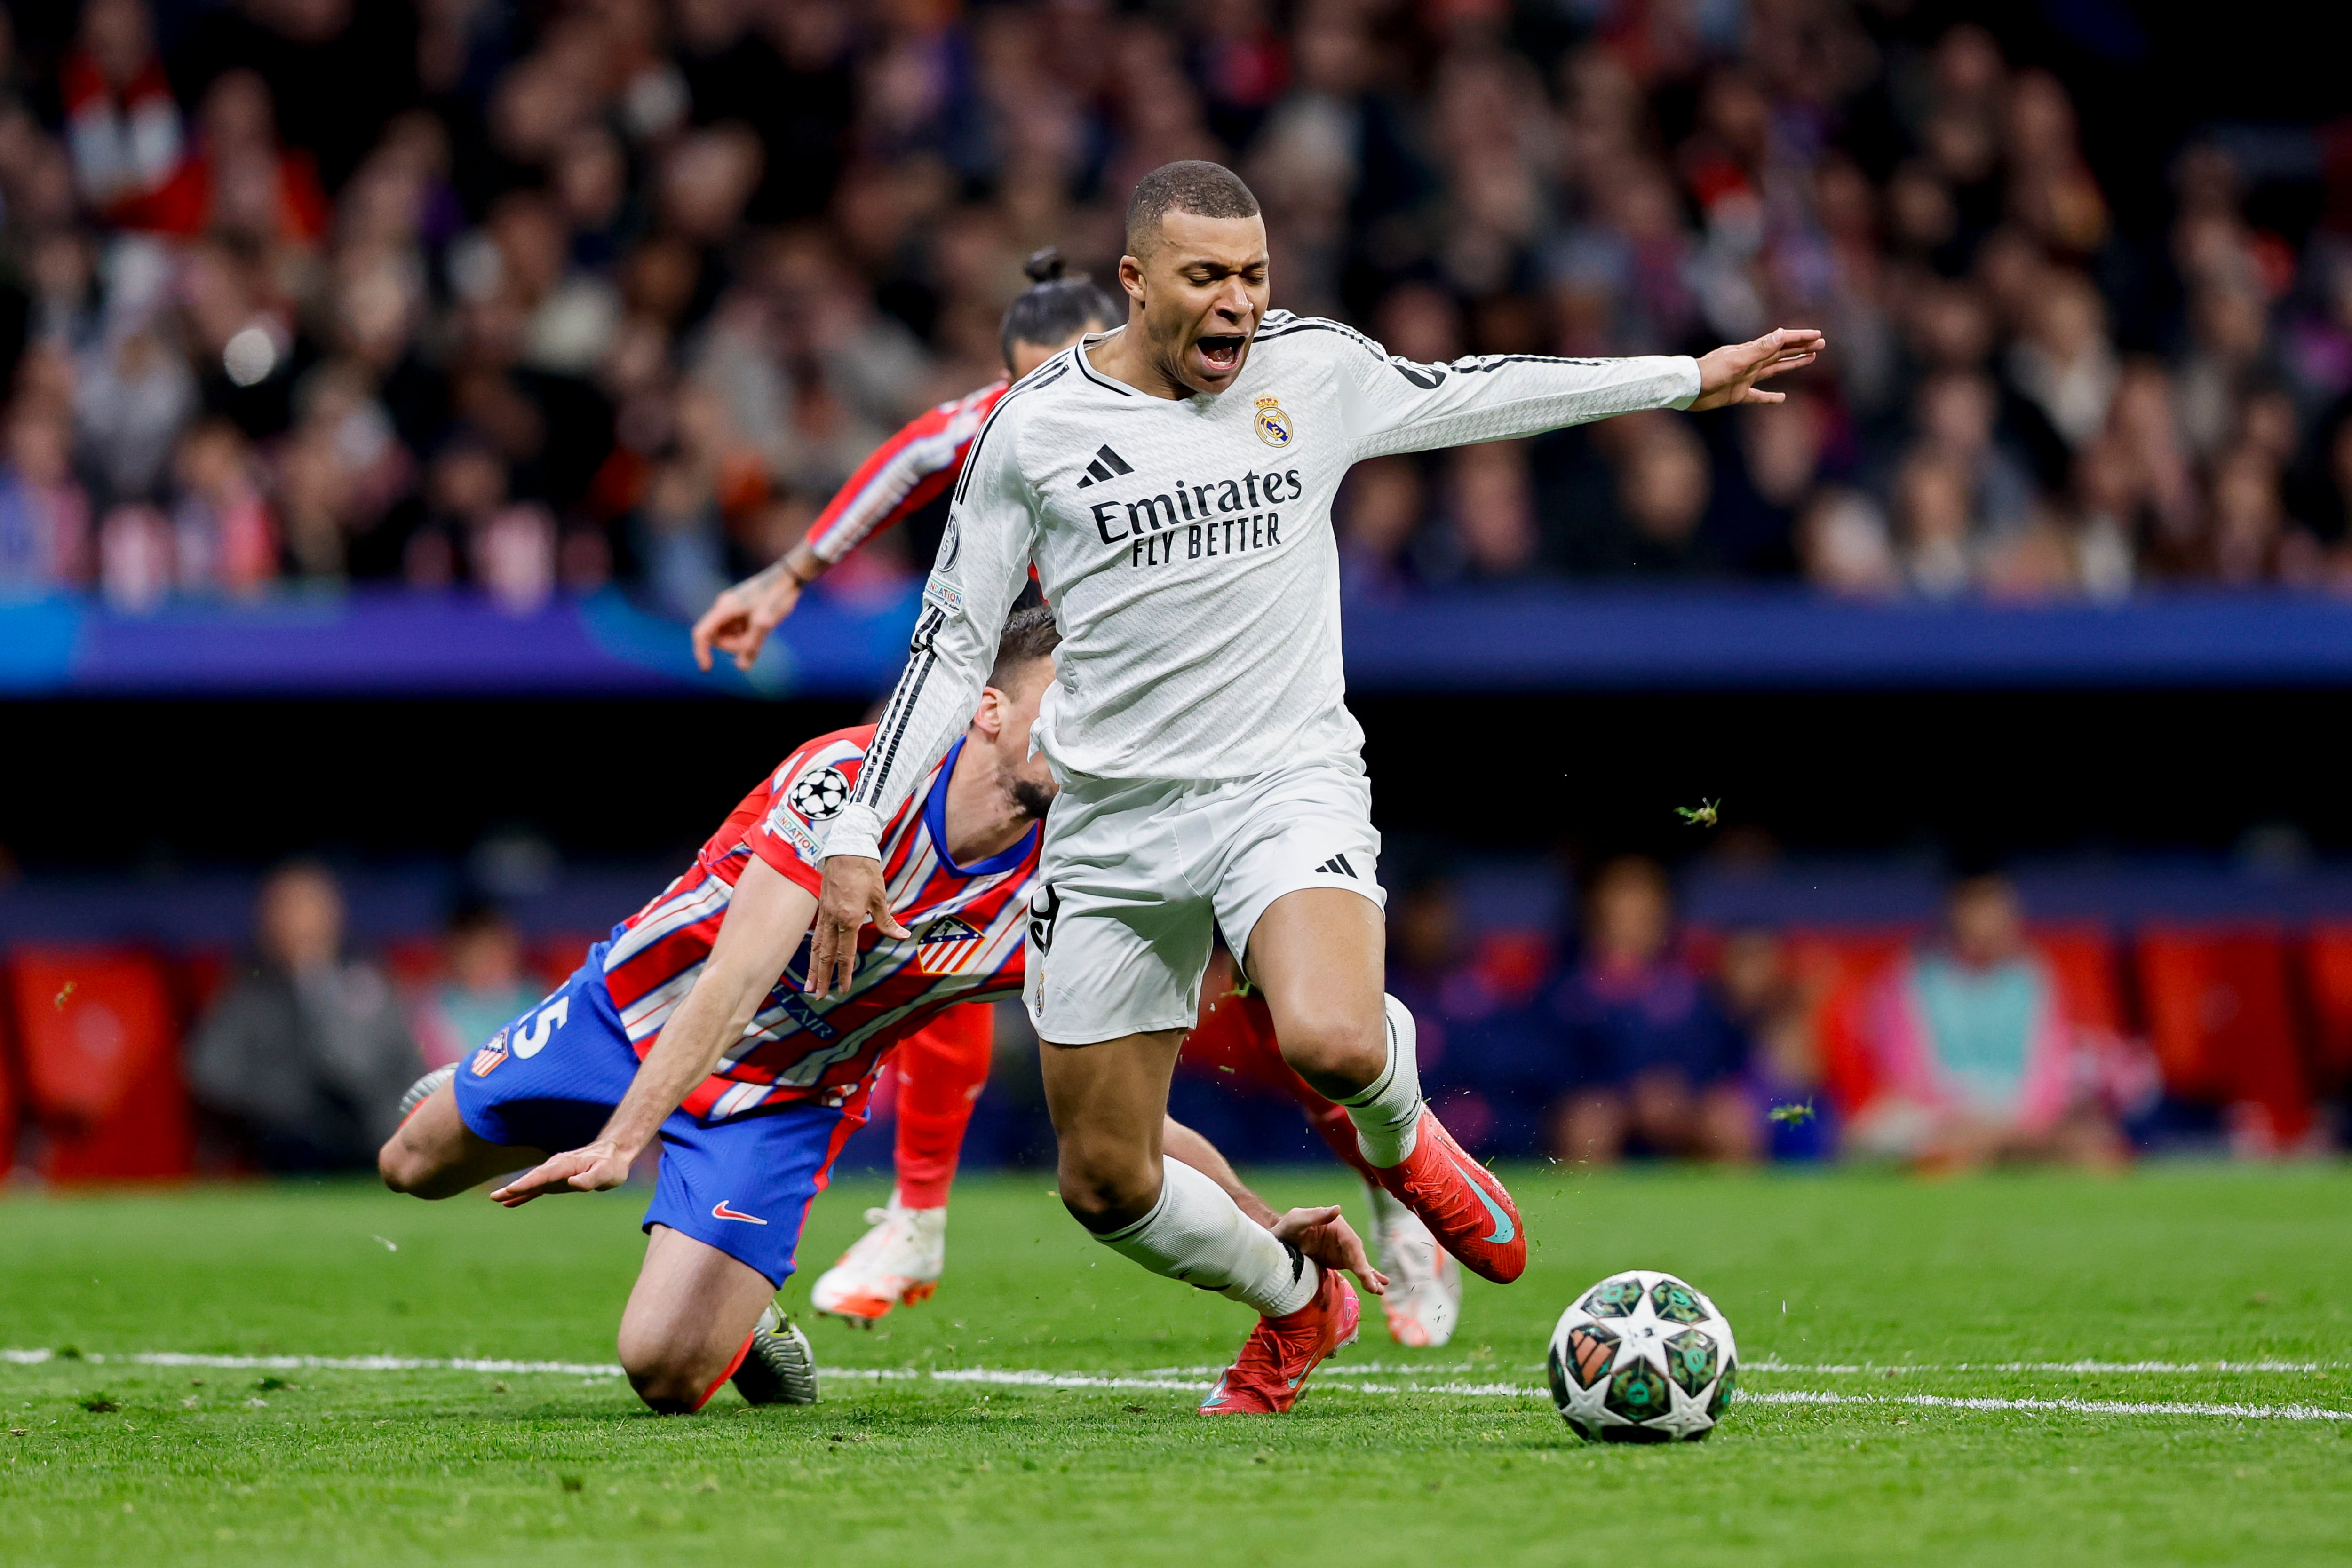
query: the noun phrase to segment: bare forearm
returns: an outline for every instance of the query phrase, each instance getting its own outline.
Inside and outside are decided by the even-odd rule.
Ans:
[[[708,969],[670,1017],[643,1061],[624,1098],[606,1123],[599,1139],[633,1153],[650,1145],[663,1123],[713,1071],[731,1041],[740,1038],[757,1008],[761,989],[754,986],[714,984],[717,979]]]
[[[1243,1183],[1222,1154],[1203,1136],[1170,1117],[1163,1120],[1163,1154],[1202,1172],[1225,1191],[1249,1218],[1271,1230],[1278,1218],[1274,1210]]]
[[[823,575],[831,563],[816,555],[804,539],[791,547],[779,558],[739,584],[740,590],[757,592],[768,591],[790,578],[803,588]]]

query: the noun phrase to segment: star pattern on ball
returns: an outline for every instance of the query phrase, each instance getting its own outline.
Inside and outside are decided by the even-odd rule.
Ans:
[[[1707,1437],[1728,1406],[1738,1357],[1730,1326],[1707,1297],[1678,1278],[1654,1271],[1635,1270],[1610,1277],[1580,1296],[1559,1321],[1548,1352],[1552,1391],[1561,1416],[1582,1436],[1593,1440],[1693,1441]]]

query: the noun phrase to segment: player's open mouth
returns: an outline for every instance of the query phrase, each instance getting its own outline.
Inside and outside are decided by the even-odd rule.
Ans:
[[[1238,365],[1246,340],[1240,335],[1222,335],[1201,338],[1197,343],[1203,361],[1212,371],[1230,371]]]

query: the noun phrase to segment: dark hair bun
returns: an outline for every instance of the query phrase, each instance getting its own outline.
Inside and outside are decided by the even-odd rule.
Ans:
[[[1034,251],[1025,259],[1024,271],[1032,283],[1046,283],[1063,279],[1067,266],[1056,247],[1049,246]]]

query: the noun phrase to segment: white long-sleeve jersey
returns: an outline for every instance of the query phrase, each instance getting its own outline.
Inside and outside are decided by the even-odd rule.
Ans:
[[[1329,508],[1347,469],[1366,457],[1521,436],[1637,410],[1688,406],[1701,389],[1696,361],[1685,356],[1589,361],[1496,355],[1429,365],[1402,361],[1342,323],[1273,311],[1263,318],[1242,373],[1225,392],[1172,401],[1150,395],[1096,371],[1086,356],[1090,338],[1039,367],[1002,398],[968,456],[911,641],[909,661],[883,716],[851,799],[830,827],[825,853],[874,856],[880,828],[967,724],[991,667],[1003,621],[1034,564],[1064,639],[1033,738],[1063,779],[1207,780],[1252,777],[1283,764],[1359,753],[1363,736],[1344,704],[1338,555]]]

